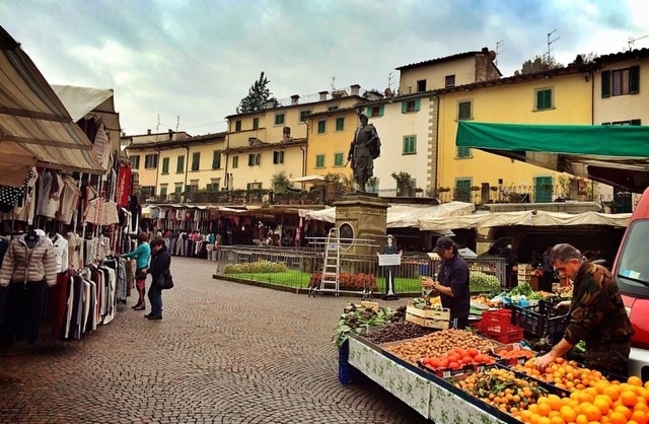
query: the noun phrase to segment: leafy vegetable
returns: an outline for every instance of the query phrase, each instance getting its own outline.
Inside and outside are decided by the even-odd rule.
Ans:
[[[480,271],[471,271],[470,274],[469,284],[471,292],[475,292],[479,291],[483,292],[498,291],[501,287],[501,283],[499,279],[495,276],[484,273]]]
[[[357,308],[354,304],[350,304],[346,309],[348,312],[343,313],[336,328],[332,341],[340,348],[344,342],[348,339],[349,333],[352,332],[359,335],[365,333],[366,335],[371,327],[376,327],[385,326],[390,323],[390,319],[394,312],[391,308],[380,307],[378,311],[368,308]]]

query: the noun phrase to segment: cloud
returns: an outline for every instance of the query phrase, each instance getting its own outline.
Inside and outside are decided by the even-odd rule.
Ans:
[[[496,50],[496,42],[504,40],[497,64],[505,76],[511,75],[525,60],[547,52],[547,33],[556,29],[552,51],[560,63],[568,64],[580,53],[596,52],[606,54],[624,50],[629,38],[649,34],[649,29],[641,17],[646,15],[644,0],[609,2],[604,0],[550,1],[459,0],[453,1],[324,0],[298,2],[290,0],[211,1],[158,0],[118,1],[104,0],[82,1],[23,0],[0,6],[0,23],[24,48],[50,83],[113,88],[123,128],[130,134],[144,133],[148,129],[156,129],[160,115],[160,131],[176,128],[177,116],[181,116],[179,129],[195,134],[225,130],[225,116],[232,114],[262,70],[271,81],[270,90],[280,99],[297,93],[304,100],[319,91],[358,83],[364,88],[385,89],[391,72],[393,89],[399,83],[395,67],[487,47]],[[636,42],[636,47],[649,47],[649,38]]]

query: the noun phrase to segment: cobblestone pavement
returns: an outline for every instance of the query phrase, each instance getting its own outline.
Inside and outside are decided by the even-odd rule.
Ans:
[[[349,298],[321,297],[315,298],[212,279],[215,263],[197,259],[173,258],[172,270],[177,287],[163,293],[164,317],[160,322],[143,319],[143,312],[130,310],[134,299],[121,308],[115,320],[81,341],[59,342],[44,335],[34,347],[16,345],[9,357],[0,358],[0,423],[360,423],[424,423],[423,418],[400,401],[370,381],[343,387],[337,380],[337,350],[330,340],[337,318]]]

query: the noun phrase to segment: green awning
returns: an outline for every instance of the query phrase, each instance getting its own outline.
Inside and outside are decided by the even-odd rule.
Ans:
[[[578,125],[530,125],[469,122],[459,121],[456,139],[456,146],[475,148],[556,171],[569,173],[578,176],[613,185],[626,190],[641,192],[649,185],[649,126],[637,126],[601,125],[596,126]]]

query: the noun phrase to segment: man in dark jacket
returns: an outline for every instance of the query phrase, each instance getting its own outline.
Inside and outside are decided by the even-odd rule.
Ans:
[[[158,283],[158,281],[164,273],[168,271],[170,267],[170,257],[163,238],[157,238],[151,243],[152,253],[151,263],[148,272],[152,277],[150,288],[149,286],[148,296],[151,306],[151,312],[144,316],[151,320],[158,320],[162,319],[162,308],[161,289]]]

